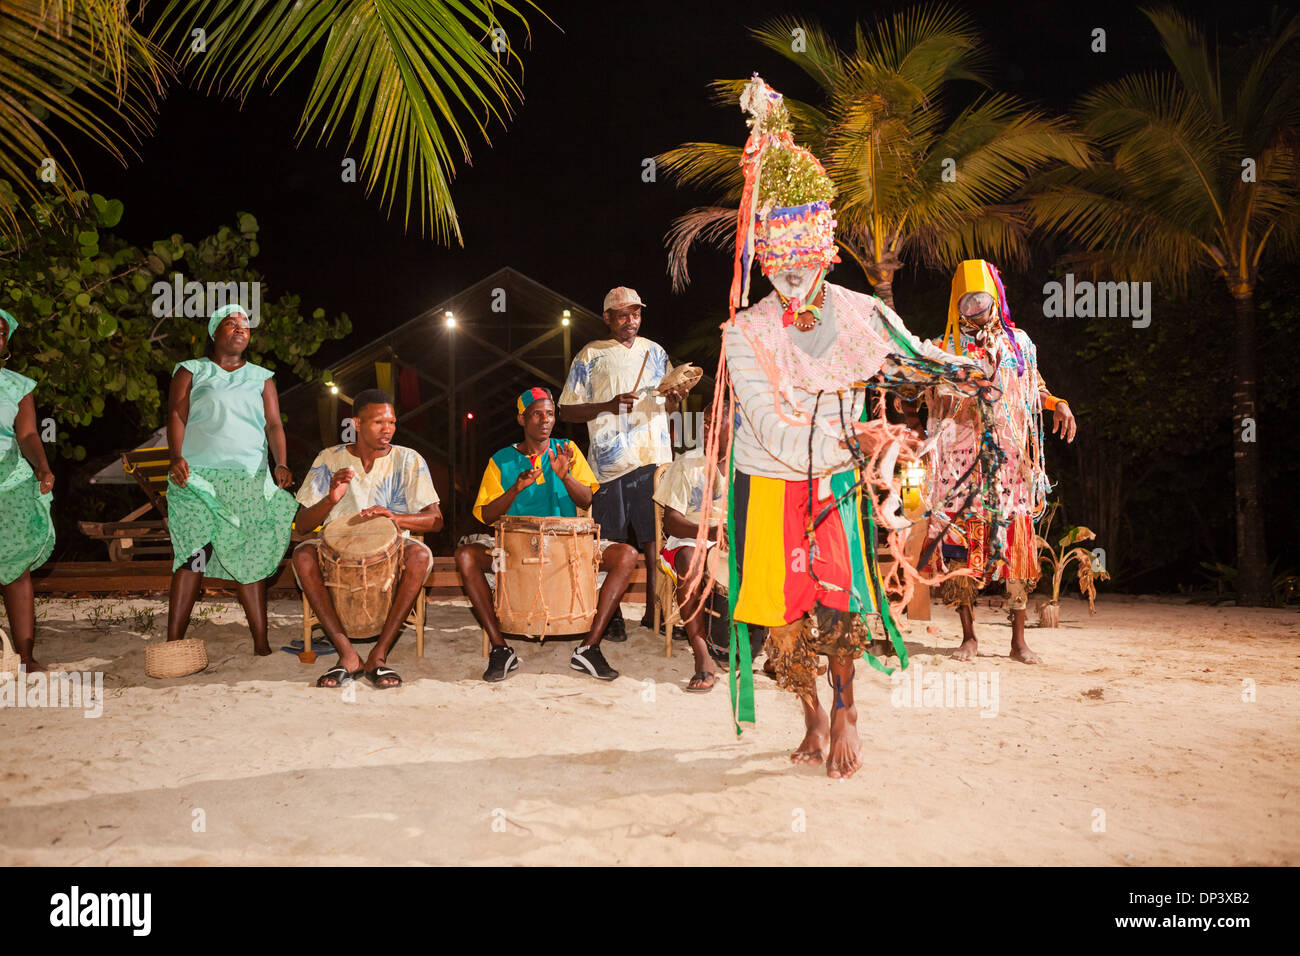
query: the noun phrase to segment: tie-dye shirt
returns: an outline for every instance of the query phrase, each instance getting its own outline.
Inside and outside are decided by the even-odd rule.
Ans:
[[[665,399],[655,393],[655,388],[671,369],[667,354],[661,346],[643,337],[637,337],[629,349],[612,339],[593,342],[582,349],[572,364],[564,390],[559,399],[561,405],[603,403],[624,392],[631,392],[640,373],[637,402],[622,416],[612,413],[602,413],[588,423],[589,435],[588,457],[597,481],[607,483],[645,465],[669,463],[673,458]]]
[[[381,506],[397,514],[414,514],[439,501],[428,467],[421,455],[411,448],[393,445],[387,455],[375,458],[370,472],[366,474],[361,459],[349,452],[347,445],[341,444],[323,450],[316,458],[296,495],[297,501],[305,507],[312,507],[327,496],[332,477],[341,470],[351,468],[355,474],[343,496],[325,518],[324,524],[359,513],[369,507]]]

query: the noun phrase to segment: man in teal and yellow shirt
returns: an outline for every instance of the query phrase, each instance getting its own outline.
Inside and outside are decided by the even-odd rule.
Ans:
[[[577,517],[579,509],[587,509],[599,485],[585,459],[574,443],[550,437],[556,420],[554,399],[546,389],[535,387],[521,394],[516,403],[517,419],[524,432],[522,440],[495,453],[487,465],[473,509],[474,516],[489,526],[505,515],[539,517]],[[520,666],[518,659],[501,634],[486,574],[492,570],[491,539],[479,534],[456,549],[455,558],[465,591],[492,645],[484,681],[501,681]],[[601,569],[607,577],[599,592],[596,614],[590,632],[571,656],[571,668],[602,680],[614,680],[619,674],[604,660],[599,644],[616,606],[626,590],[638,556],[630,545],[601,541]]]

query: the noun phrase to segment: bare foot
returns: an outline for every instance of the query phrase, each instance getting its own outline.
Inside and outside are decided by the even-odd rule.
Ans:
[[[272,652],[268,639],[264,637],[259,641],[254,639],[254,654],[257,656],[269,656]]]
[[[791,762],[798,764],[820,764],[824,762],[830,727],[824,711],[819,711],[818,718],[813,725],[809,727],[805,736],[796,750],[790,756]]]
[[[950,655],[953,660],[964,661],[973,661],[976,657],[978,653],[978,648],[977,641],[973,638],[964,639],[960,646]]]
[[[47,668],[32,657],[20,658],[21,664],[29,674],[34,673],[40,673],[47,672]]]
[[[1023,641],[1018,644],[1013,643],[1010,656],[1012,660],[1017,660],[1023,663],[1030,664],[1039,664],[1043,662],[1041,658]]]
[[[856,729],[856,706],[840,707],[832,718],[830,747],[827,762],[827,775],[835,779],[846,779],[854,774],[862,765],[860,744]]]

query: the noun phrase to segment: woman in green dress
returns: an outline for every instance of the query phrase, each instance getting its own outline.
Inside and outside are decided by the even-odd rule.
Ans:
[[[262,656],[272,653],[267,638],[267,579],[275,574],[288,547],[297,501],[284,489],[292,482],[273,373],[244,359],[254,325],[241,305],[229,305],[212,314],[208,330],[212,345],[209,357],[184,361],[175,368],[169,394],[168,441],[173,453],[168,486],[168,523],[175,556],[169,599],[168,641],[183,639],[204,575],[233,579],[253,637],[255,654]],[[277,461],[273,474],[268,468],[268,443]]]
[[[46,670],[33,656],[35,636],[34,594],[30,571],[44,563],[52,552],[55,536],[50,510],[54,480],[37,429],[33,392],[36,382],[5,367],[10,355],[9,342],[19,322],[9,313],[0,308],[0,542],[0,587],[14,647],[28,673]]]

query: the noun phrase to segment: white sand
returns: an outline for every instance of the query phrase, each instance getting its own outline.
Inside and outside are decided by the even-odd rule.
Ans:
[[[479,633],[466,606],[431,605],[423,661],[408,631],[389,662],[408,682],[398,692],[357,685],[353,701],[311,685],[336,657],[304,666],[290,653],[255,659],[237,604],[209,603],[217,614],[190,629],[207,642],[210,668],[190,679],[154,680],[144,677],[144,640],[134,624],[104,622],[138,608],[157,613],[151,640],[161,640],[164,602],[69,600],[42,602],[37,656],[49,665],[106,672],[103,717],[56,708],[0,710],[6,748],[0,787],[0,862],[7,864],[631,863],[1293,865],[1300,861],[1297,742],[1300,738],[1300,613],[1280,610],[1217,608],[1103,596],[1093,619],[1077,599],[1063,602],[1061,628],[1027,633],[1046,664],[1034,667],[1009,662],[1006,614],[982,607],[976,612],[983,656],[972,666],[946,660],[959,632],[955,614],[936,608],[933,635],[919,622],[908,632],[909,651],[925,671],[997,676],[997,717],[982,718],[977,707],[891,707],[891,679],[861,666],[857,684],[866,766],[849,782],[829,781],[821,768],[791,767],[786,756],[803,734],[798,703],[757,676],[758,725],[738,740],[731,733],[725,684],[704,696],[683,693],[692,660],[682,644],[665,660],[661,640],[634,625],[642,606],[625,605],[631,640],[605,648],[623,678],[606,685],[568,670],[571,643],[517,644],[523,670],[501,685],[483,684]],[[272,602],[272,646],[301,635],[297,601]],[[1243,700],[1243,680],[1254,681],[1254,701]]]

